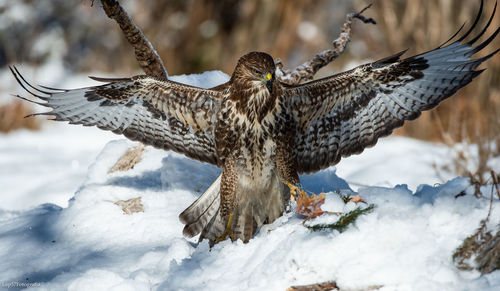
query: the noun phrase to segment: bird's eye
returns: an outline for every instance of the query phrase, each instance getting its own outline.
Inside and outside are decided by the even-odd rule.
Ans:
[[[263,75],[263,72],[257,69],[253,68],[252,69],[253,73],[260,76]]]

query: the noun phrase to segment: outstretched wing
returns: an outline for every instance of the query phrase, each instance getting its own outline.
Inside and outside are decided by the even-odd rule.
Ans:
[[[112,79],[92,78],[98,81],[110,82],[104,85],[70,90],[56,89],[40,86],[40,88],[31,85],[22,77],[16,69],[10,69],[21,86],[29,92],[43,101],[36,103],[53,109],[49,112],[39,113],[33,115],[53,115],[55,120],[88,126],[95,126],[118,134],[122,134],[131,139],[159,148],[176,151],[194,159],[213,164],[217,164],[214,136],[214,129],[216,114],[220,105],[220,91],[203,89],[165,80],[159,80],[152,77],[142,76],[120,79]]]
[[[498,50],[482,58],[471,61],[470,57],[490,43],[496,36],[500,29],[496,30],[492,36],[476,47],[472,46],[485,31],[493,18],[494,12],[485,28],[479,35],[467,43],[462,41],[468,36],[479,19],[482,9],[482,5],[475,23],[467,33],[458,40],[446,46],[443,45],[431,51],[402,60],[400,58],[402,53],[368,64],[362,65],[350,71],[301,85],[288,86],[285,91],[285,98],[288,102],[298,128],[296,134],[294,151],[299,173],[314,172],[339,162],[341,158],[362,152],[364,148],[374,145],[379,138],[390,134],[392,130],[403,125],[405,120],[412,120],[418,117],[422,111],[431,109],[466,85],[482,72],[475,70],[481,63],[495,54]]]

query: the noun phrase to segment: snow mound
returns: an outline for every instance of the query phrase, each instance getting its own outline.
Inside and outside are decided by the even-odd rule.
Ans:
[[[137,144],[126,140],[109,141],[111,135],[95,129],[77,127],[62,124],[34,133],[20,132],[0,136],[0,192],[3,202],[0,206],[0,286],[15,289],[30,286],[43,290],[282,290],[292,285],[301,285],[333,280],[344,290],[362,290],[376,286],[383,290],[500,290],[500,271],[483,276],[476,272],[457,271],[451,258],[453,252],[477,227],[488,211],[489,199],[476,199],[467,180],[447,173],[440,173],[447,183],[439,184],[435,169],[448,162],[450,155],[447,147],[400,137],[383,138],[376,147],[368,149],[361,155],[343,159],[339,165],[311,175],[301,176],[304,188],[315,193],[326,192],[326,200],[322,210],[345,213],[363,205],[343,202],[337,192],[360,194],[368,203],[377,205],[373,211],[362,216],[342,233],[333,230],[311,231],[303,225],[304,218],[292,212],[287,213],[270,225],[264,225],[249,243],[224,241],[209,249],[207,241],[197,245],[197,239],[184,239],[178,215],[198,197],[221,172],[218,168],[191,160],[177,154],[147,147],[142,160],[131,171],[107,173],[125,151]],[[172,80],[206,88],[228,81],[229,75],[216,71],[197,75],[173,76]],[[140,197],[145,211],[126,215],[115,202]],[[490,222],[494,226],[500,222],[500,202],[495,197]],[[326,215],[306,223],[333,223],[339,216]],[[492,187],[482,187],[483,196],[489,197]]]
[[[87,178],[65,208],[46,203],[26,212],[0,210],[0,282],[13,282],[40,283],[39,290],[284,290],[289,286],[335,280],[341,288],[354,289],[382,286],[382,290],[497,290],[500,286],[500,271],[482,277],[476,272],[459,271],[454,267],[451,256],[456,247],[475,230],[488,211],[489,199],[476,199],[467,179],[457,178],[438,186],[421,185],[414,194],[405,184],[391,187],[366,187],[358,189],[358,193],[368,202],[377,205],[374,211],[358,218],[355,224],[342,233],[329,230],[313,232],[302,225],[303,217],[291,212],[284,215],[272,224],[263,226],[259,233],[248,243],[225,241],[216,245],[210,251],[207,241],[197,245],[196,240],[183,238],[178,215],[198,197],[221,172],[218,168],[190,160],[180,155],[147,147],[141,162],[127,172],[107,173],[120,156],[136,144],[126,140],[116,140],[108,143],[89,169]],[[336,176],[334,167],[314,175],[302,177],[307,190],[319,189],[326,191],[349,188],[348,183]],[[328,191],[323,209],[331,211],[349,211],[358,206],[352,203],[344,204],[337,194]],[[141,197],[144,211],[126,216],[115,201]],[[495,224],[500,221],[500,202],[495,198],[491,220]],[[483,191],[488,198],[491,188],[484,186]],[[456,198],[461,191],[467,195]]]

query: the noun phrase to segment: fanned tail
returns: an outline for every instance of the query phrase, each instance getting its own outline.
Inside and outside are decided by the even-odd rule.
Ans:
[[[268,186],[264,189],[252,189],[239,187],[236,194],[237,205],[233,212],[231,231],[233,235],[232,239],[240,239],[244,242],[248,242],[257,231],[261,225],[272,222],[283,214],[289,201],[289,194],[288,187],[281,183],[277,177],[272,178]],[[228,222],[228,217],[221,217],[220,212],[220,188],[221,176],[219,176],[205,192],[191,205],[179,215],[180,221],[185,224],[183,234],[187,237],[193,237],[201,233],[199,240],[208,239],[210,246],[214,245],[218,238],[222,237],[225,233]]]
[[[215,218],[219,216],[220,202],[220,188],[221,176],[219,176],[203,194],[178,216],[180,220],[185,226],[182,233],[187,237],[194,237],[205,229],[208,225],[212,226],[215,221]],[[222,233],[224,230],[224,225],[222,225]]]

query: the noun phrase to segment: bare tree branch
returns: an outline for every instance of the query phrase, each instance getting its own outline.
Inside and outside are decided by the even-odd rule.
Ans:
[[[169,77],[161,59],[149,41],[144,35],[140,29],[121,6],[117,0],[101,0],[102,6],[108,17],[115,20],[119,25],[126,38],[134,48],[137,61],[146,74],[165,79]],[[285,69],[283,63],[279,58],[275,60],[277,68],[277,77],[283,82],[287,84],[298,84],[305,81],[313,79],[318,70],[325,66],[341,55],[350,40],[351,32],[352,20],[356,18],[365,23],[377,24],[373,18],[367,18],[361,14],[372,5],[371,4],[357,13],[351,13],[346,16],[346,21],[338,38],[333,41],[333,49],[325,50],[321,52],[308,61],[291,70]]]
[[[117,0],[101,0],[102,6],[108,17],[115,20],[119,25],[128,42],[134,47],[136,58],[143,71],[148,75],[154,76],[162,79],[166,79],[169,77],[161,59],[155,50],[152,45],[144,35],[138,26],[134,23],[130,17],[122,7]]]
[[[121,6],[117,0],[101,0],[102,6],[108,17],[115,20],[119,25],[128,42],[134,47],[136,58],[143,71],[148,75],[155,76],[162,79],[168,79],[168,74],[160,57],[155,50],[152,45],[139,28]],[[372,5],[370,4],[358,13],[352,13],[348,14],[341,33],[339,37],[333,41],[333,49],[326,50],[318,54],[311,60],[304,63],[291,71],[284,70],[281,59],[275,60],[277,66],[278,78],[283,82],[289,84],[296,84],[313,78],[317,71],[341,55],[350,39],[352,19],[356,18],[366,23],[377,23],[371,18],[366,18],[361,14]],[[140,159],[143,149],[139,146],[131,150],[136,154],[125,155],[120,159],[120,163],[124,163],[132,168]]]
[[[300,65],[292,71],[286,70],[282,62],[279,58],[275,60],[277,68],[277,76],[280,80],[280,81],[290,85],[294,84],[298,84],[304,81],[312,80],[317,71],[341,55],[350,40],[352,20],[356,18],[365,23],[369,23],[376,24],[375,20],[371,18],[365,18],[362,14],[365,10],[371,7],[371,4],[357,13],[351,13],[346,16],[346,21],[343,25],[342,31],[337,39],[332,42],[333,46],[333,49],[326,50],[321,52],[308,61]]]
[[[323,282],[314,284],[297,286],[292,286],[286,289],[288,291],[318,291],[335,290],[339,290],[338,286],[337,286],[336,282],[332,281],[326,281],[328,282]]]

